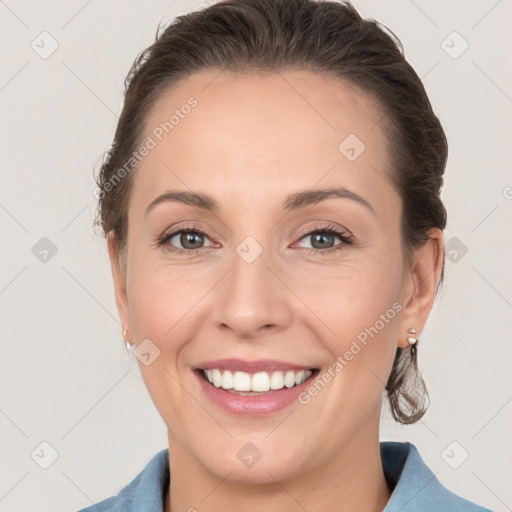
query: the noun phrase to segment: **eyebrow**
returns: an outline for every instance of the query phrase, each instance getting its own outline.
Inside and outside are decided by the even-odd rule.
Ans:
[[[349,190],[344,187],[302,191],[289,195],[283,203],[283,208],[286,212],[295,210],[318,203],[331,198],[345,198],[355,201],[364,206],[376,216],[376,212],[368,201],[354,192]],[[217,213],[220,209],[218,202],[211,196],[204,193],[184,191],[174,191],[170,190],[160,195],[150,203],[146,209],[145,214],[146,215],[159,204],[167,202],[175,201],[200,208],[204,210]]]

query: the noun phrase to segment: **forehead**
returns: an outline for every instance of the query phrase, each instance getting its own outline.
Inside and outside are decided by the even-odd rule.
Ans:
[[[252,197],[261,203],[261,197],[282,196],[282,189],[286,187],[288,192],[306,187],[340,185],[351,188],[370,196],[392,194],[389,184],[389,158],[386,138],[378,121],[383,117],[378,103],[370,96],[346,81],[327,75],[301,71],[283,71],[271,74],[247,74],[210,70],[192,75],[163,92],[146,117],[144,140],[153,140],[154,146],[140,163],[134,181],[134,195],[143,196],[147,203],[167,188],[202,190],[220,198],[229,191],[243,193],[247,202]]]

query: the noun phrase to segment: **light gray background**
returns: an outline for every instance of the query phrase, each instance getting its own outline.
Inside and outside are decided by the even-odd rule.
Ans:
[[[91,227],[96,207],[92,169],[111,141],[122,99],[122,82],[136,54],[153,41],[158,22],[198,8],[199,1],[88,1],[19,2],[8,0],[0,3],[1,38],[0,101],[2,114],[0,219],[2,230],[2,262],[0,274],[1,339],[0,396],[0,511],[73,511],[115,494],[134,477],[157,451],[167,446],[165,426],[149,398],[134,358],[127,356],[118,323],[106,245]],[[458,494],[497,511],[512,510],[512,461],[511,310],[512,306],[511,237],[512,202],[511,147],[512,76],[511,69],[512,1],[354,0],[362,15],[380,20],[403,40],[406,56],[422,78],[449,139],[450,155],[443,198],[450,215],[445,239],[455,261],[447,260],[445,284],[419,345],[420,362],[431,397],[431,407],[421,423],[405,427],[394,423],[386,410],[382,422],[382,440],[410,440],[442,483]],[[31,250],[43,237],[49,238],[59,251],[44,263]],[[50,39],[40,40],[46,30],[60,45],[46,60],[31,48],[31,43],[50,49]],[[59,455],[51,466],[43,470],[39,464],[49,460],[51,449],[39,446],[45,440]],[[470,47],[455,59],[464,42],[449,35],[457,30]],[[461,462],[465,450],[470,456],[457,470],[450,467]]]

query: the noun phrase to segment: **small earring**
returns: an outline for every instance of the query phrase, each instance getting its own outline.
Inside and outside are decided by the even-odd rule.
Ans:
[[[128,341],[127,340],[129,333],[128,328],[124,326],[122,326],[122,337],[124,341],[126,348],[127,352],[131,354],[135,346]]]
[[[415,345],[418,341],[419,340],[415,337],[408,337],[407,340],[411,345]],[[408,330],[409,335],[410,334],[416,334],[417,332],[418,331],[414,328],[412,328]]]

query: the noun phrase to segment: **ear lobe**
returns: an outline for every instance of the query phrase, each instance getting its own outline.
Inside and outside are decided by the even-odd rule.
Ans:
[[[133,340],[131,340],[129,307],[127,295],[126,276],[121,267],[117,242],[114,233],[110,232],[107,237],[107,243],[112,273],[115,295],[116,303],[122,327],[122,335],[125,340],[133,344]]]
[[[412,336],[408,332],[410,328],[415,328],[417,332],[413,337],[418,338],[424,328],[432,309],[444,261],[443,242],[443,235],[441,229],[434,228],[427,233],[429,238],[426,243],[414,252],[414,266],[409,272],[409,276],[405,281],[403,293],[403,306],[399,329],[398,347],[407,348],[411,346],[407,338]]]

